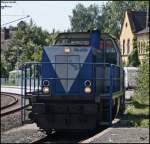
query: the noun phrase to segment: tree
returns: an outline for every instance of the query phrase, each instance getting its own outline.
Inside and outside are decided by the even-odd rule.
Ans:
[[[147,5],[148,5],[148,1],[110,1],[103,5],[101,10],[98,5],[91,5],[88,7],[87,8],[82,5],[83,4],[79,4],[73,9],[72,14],[72,16],[69,16],[71,25],[71,30],[74,31],[87,31],[96,27],[100,28],[102,32],[107,33],[109,33],[116,37],[119,40],[120,33],[121,27],[123,21],[124,15],[125,10],[129,9],[131,10],[142,11],[146,11]]]
[[[129,66],[133,66],[136,67],[140,65],[140,62],[138,56],[137,42],[137,40],[135,37],[133,40],[133,51],[129,54],[128,59],[128,64]]]
[[[4,57],[5,56],[1,55],[1,61],[0,65],[1,69],[1,78],[4,77],[8,77],[8,73],[6,67],[7,69],[7,64],[5,60],[4,61]]]
[[[140,65],[139,70],[137,77],[137,90],[135,91],[136,95],[141,96],[149,96],[149,86],[150,88],[149,81],[149,74],[150,76],[149,69],[149,45],[147,45],[147,49],[145,50],[147,50],[147,54],[145,56],[143,63]]]
[[[72,16],[69,16],[71,25],[71,30],[75,32],[80,32],[78,31],[84,32],[82,31],[87,31],[94,28],[95,27],[99,27],[101,22],[100,20],[101,18],[99,9],[97,5],[91,5],[88,7],[87,8],[82,5],[83,4],[79,4],[73,9],[72,14]]]
[[[135,11],[146,11],[147,6],[149,2],[147,1],[113,1],[111,2],[107,2],[102,8],[102,28],[103,32],[111,33],[113,35],[119,40],[120,33],[121,27],[123,21],[124,15],[125,10],[129,9]]]
[[[4,54],[6,62],[8,63],[7,70],[8,71],[12,70],[21,65],[25,62],[36,60],[36,61],[40,61],[41,55],[41,51],[43,46],[45,46],[49,45],[49,40],[48,40],[50,36],[48,32],[41,29],[41,27],[38,27],[33,24],[31,19],[29,24],[24,22],[24,24],[22,25],[18,25],[18,29],[14,32],[13,36],[9,44],[8,45],[8,49]]]
[[[54,30],[53,28],[52,33],[51,32],[48,40],[48,41],[51,45],[52,44],[55,42],[57,35],[58,37],[59,31],[55,31],[55,28]]]

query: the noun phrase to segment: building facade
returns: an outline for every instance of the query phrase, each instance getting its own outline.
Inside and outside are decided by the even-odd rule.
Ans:
[[[148,27],[143,30],[137,33],[137,40],[138,44],[137,42],[138,48],[138,52],[139,58],[142,64],[145,57],[145,53],[146,55],[149,51],[149,27]]]
[[[127,10],[124,14],[124,19],[121,30],[120,39],[120,46],[122,58],[122,62],[127,65],[128,63],[128,58],[129,54],[133,51],[133,40],[135,39],[137,40],[137,44],[139,59],[142,64],[144,57],[146,53],[146,49],[148,46],[146,45],[149,45],[149,34],[148,17],[148,13],[146,12],[137,11],[133,11]]]

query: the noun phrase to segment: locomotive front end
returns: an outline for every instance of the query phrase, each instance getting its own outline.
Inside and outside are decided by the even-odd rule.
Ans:
[[[76,35],[68,34],[69,35],[64,34],[60,35],[59,38],[53,46],[43,48],[42,62],[41,69],[42,85],[41,92],[41,96],[32,95],[34,100],[32,104],[33,106],[32,115],[37,123],[42,128],[46,130],[52,129],[61,130],[70,129],[74,130],[87,129],[92,129],[96,128],[96,124],[97,106],[94,102],[95,85],[94,80],[95,75],[94,71],[93,60],[93,54],[92,56],[93,50],[91,44],[90,37],[90,33],[83,33],[82,35],[76,32]],[[93,46],[96,43],[95,38],[93,38],[92,42]]]
[[[77,130],[92,130],[98,128],[101,124],[111,125],[112,121],[114,115],[113,112],[117,113],[119,110],[118,108],[120,104],[124,104],[123,98],[124,98],[123,88],[123,84],[122,80],[123,76],[121,69],[119,68],[120,62],[120,52],[113,39],[106,35],[102,37],[99,30],[94,30],[91,32],[87,32],[67,33],[63,33],[59,34],[56,41],[54,45],[43,48],[42,57],[42,61],[38,67],[38,72],[41,75],[37,78],[41,89],[37,91],[32,92],[31,102],[32,106],[32,112],[30,113],[30,117],[32,121],[36,122],[39,127],[49,132],[53,129],[57,131],[70,130],[74,131]]]

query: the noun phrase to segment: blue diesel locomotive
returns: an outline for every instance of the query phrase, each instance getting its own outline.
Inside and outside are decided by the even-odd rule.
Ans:
[[[125,107],[124,70],[120,67],[121,61],[121,56],[120,51],[113,37],[108,34],[104,34],[97,30],[93,30],[90,32],[82,32],[60,33],[56,39],[55,43],[51,46],[43,47],[42,60],[40,63],[32,62],[25,64],[22,74],[23,86],[22,90],[24,93],[25,98],[29,98],[32,108],[29,114],[29,118],[34,122],[42,129],[49,132],[53,129],[58,130],[92,130],[104,125],[110,126],[118,113],[122,113]],[[25,120],[25,112],[23,112],[23,120]],[[22,105],[25,105],[24,101]]]

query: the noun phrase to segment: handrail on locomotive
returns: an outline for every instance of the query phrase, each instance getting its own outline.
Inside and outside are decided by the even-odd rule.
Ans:
[[[42,64],[49,64],[49,62],[26,62],[22,68],[22,81],[24,81],[24,84],[22,85],[25,85],[24,88],[22,87],[24,90],[24,96],[27,97],[27,94],[32,92],[33,93],[37,91],[38,93],[41,89],[41,83],[42,79],[53,80],[73,80],[76,78],[70,78],[67,76],[68,77],[59,78],[61,77],[46,78],[44,77],[43,79],[40,73]],[[50,63],[53,64],[78,64],[80,68],[82,64],[83,65],[92,65],[92,72],[94,72],[94,67],[96,66],[100,66],[104,68],[104,69],[108,68],[109,69],[108,74],[109,72],[109,77],[107,73],[107,77],[105,72],[104,77],[96,77],[90,78],[88,79],[92,81],[97,80],[103,80],[105,84],[105,81],[109,81],[110,85],[109,89],[110,87],[109,93],[112,88],[115,81],[119,80],[120,81],[120,85],[119,89],[113,89],[112,93],[113,92],[114,92],[122,90],[124,88],[123,85],[123,69],[119,66],[114,64],[104,63],[76,63],[72,62],[70,63]],[[27,84],[29,88],[28,87],[29,91],[27,93],[26,89],[27,91]],[[83,80],[85,79],[83,78],[78,78]],[[33,81],[33,86],[32,83],[32,79]],[[36,85],[36,81],[37,79],[37,83]],[[39,92],[38,94],[40,94]],[[118,75],[115,75],[116,74]],[[111,96],[111,93],[110,94]]]

